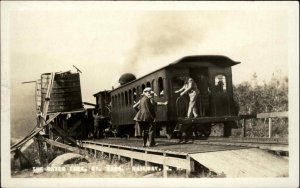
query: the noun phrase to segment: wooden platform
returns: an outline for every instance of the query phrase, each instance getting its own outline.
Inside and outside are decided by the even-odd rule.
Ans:
[[[125,157],[130,158],[131,164],[132,166],[134,160],[138,160],[145,161],[145,166],[148,166],[149,162],[157,164],[163,165],[163,173],[164,177],[167,177],[167,171],[168,167],[174,167],[186,170],[186,176],[189,177],[194,170],[195,166],[195,160],[190,157],[191,154],[223,151],[232,150],[245,149],[245,147],[227,146],[195,145],[197,144],[181,144],[159,141],[157,143],[158,145],[154,147],[142,147],[142,140],[112,139],[103,139],[99,140],[90,140],[82,141],[83,148],[91,153],[97,158],[98,153],[104,154],[104,153],[108,154],[110,160],[112,156],[117,154],[118,158]]]
[[[278,177],[288,174],[288,161],[260,149],[237,146],[226,145],[192,144],[184,144],[172,143],[165,141],[157,141],[158,145],[154,147],[142,147],[142,140],[114,139],[103,139],[99,140],[88,140],[82,141],[83,148],[91,153],[97,158],[98,153],[104,154],[108,154],[110,160],[115,154],[118,158],[125,157],[130,158],[131,164],[132,166],[134,160],[145,161],[145,166],[148,166],[148,162],[163,165],[163,174],[166,178],[168,173],[167,170],[169,166],[186,170],[186,175],[188,178],[195,169],[195,164],[196,162],[217,174],[221,174],[227,177]],[[274,166],[278,166],[275,169]]]

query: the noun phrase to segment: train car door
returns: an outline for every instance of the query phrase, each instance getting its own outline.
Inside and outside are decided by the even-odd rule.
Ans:
[[[209,98],[210,86],[208,76],[208,68],[206,67],[203,67],[199,68],[190,68],[190,77],[192,77],[196,83],[198,88],[200,92],[200,95],[198,96],[197,103],[199,114],[201,116],[209,116],[210,114],[210,96]]]
[[[211,87],[211,116],[226,116],[231,114],[230,111],[230,99],[231,75],[231,71],[230,67],[211,67],[209,70],[209,79],[212,86]]]

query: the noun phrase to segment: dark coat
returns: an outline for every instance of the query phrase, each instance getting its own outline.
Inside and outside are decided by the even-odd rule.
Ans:
[[[151,99],[145,96],[144,95],[141,99],[140,104],[140,110],[139,110],[134,118],[134,120],[139,121],[149,122],[149,123],[153,122],[156,116],[155,115],[155,105],[151,103]]]

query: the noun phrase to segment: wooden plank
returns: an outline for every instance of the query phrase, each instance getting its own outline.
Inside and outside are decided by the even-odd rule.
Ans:
[[[163,177],[166,178],[167,178],[168,174],[168,167],[165,162],[164,160],[163,169]],[[166,153],[164,153],[163,156],[166,157]]]
[[[84,105],[96,106],[96,104],[94,104],[87,102],[83,102]]]
[[[244,119],[242,120],[243,124],[242,122],[243,126],[243,137],[246,137],[246,119]]]
[[[133,148],[132,146],[124,145],[120,146],[122,145],[112,144],[105,143],[101,143],[94,141],[83,141],[83,143],[92,143],[96,145],[107,146],[111,146],[116,147],[122,149],[131,149]],[[160,150],[148,148],[134,147],[134,149],[141,151],[156,152],[165,152]],[[170,151],[169,149],[168,154],[172,154],[177,155],[185,156],[188,154],[183,152]],[[112,139],[114,138],[109,138]],[[177,143],[177,140],[176,141]]]
[[[269,126],[269,138],[273,137],[272,136],[272,118],[268,118],[269,120],[268,124]]]
[[[124,150],[115,148],[110,148],[103,146],[95,145],[91,145],[84,143],[83,142],[83,147],[92,148],[92,149],[96,149],[103,152],[110,153],[123,156],[130,158],[133,158],[139,160],[146,161],[159,164],[166,164],[167,166],[171,166],[179,168],[186,169],[190,168],[190,163],[188,160],[179,158],[171,157],[165,157],[161,155],[149,154],[141,153],[128,150]]]
[[[267,113],[263,113],[257,114],[257,118],[267,118],[282,117],[288,117],[288,111],[283,111],[285,112],[277,112]]]
[[[75,145],[77,145],[77,143],[73,138],[68,136],[65,132],[64,130],[57,126],[53,124],[53,128],[63,137],[66,139],[67,139],[73,143]]]
[[[27,168],[31,168],[33,166],[29,159],[25,157],[22,152],[18,149],[16,151],[17,158],[19,158],[20,165],[20,169]]]
[[[11,152],[15,151],[18,148],[22,146],[31,139],[37,134],[45,128],[53,119],[57,117],[60,113],[55,113],[53,117],[46,121],[46,124],[42,127],[37,127],[27,136],[23,139],[17,143],[11,146]]]
[[[149,166],[149,162],[147,161],[145,161],[145,167],[147,168]],[[147,152],[149,151],[145,151],[145,154],[149,153]]]
[[[47,141],[47,143],[60,148],[68,150],[68,151],[75,152],[80,150],[79,148],[71,146],[58,142],[56,142],[56,141],[45,138],[43,138],[46,143]]]
[[[189,160],[190,165],[188,169],[186,169],[186,175],[187,179],[189,176],[190,178],[191,172],[195,171],[194,166],[194,160],[190,158],[192,157],[188,156],[187,157],[188,162]]]

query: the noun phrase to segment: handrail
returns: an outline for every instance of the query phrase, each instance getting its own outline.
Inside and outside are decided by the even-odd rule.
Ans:
[[[238,116],[242,119],[252,119],[256,118],[258,119],[265,118],[269,118],[284,117],[288,117],[288,111],[284,111],[282,112],[272,112],[266,113],[250,114],[241,114]]]
[[[246,135],[246,119],[251,119],[258,118],[256,119],[268,118],[268,124],[269,138],[273,137],[272,136],[272,118],[283,118],[288,117],[288,111],[284,111],[282,112],[277,112],[263,113],[255,114],[239,115],[239,116],[243,121],[243,137],[247,136]]]

